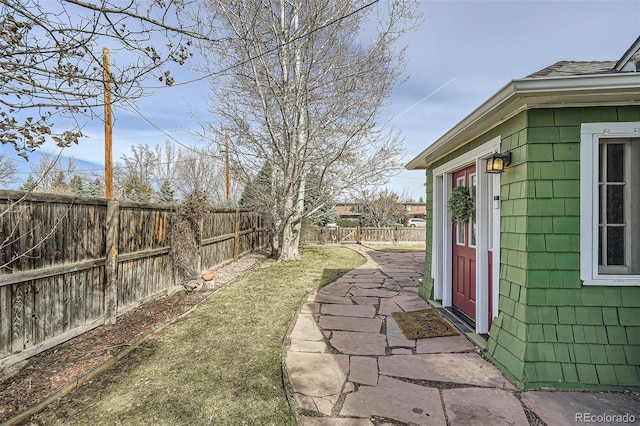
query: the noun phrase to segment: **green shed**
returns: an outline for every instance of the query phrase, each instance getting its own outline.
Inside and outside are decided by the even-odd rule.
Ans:
[[[617,62],[559,62],[521,79],[514,79],[406,165],[409,170],[425,169],[427,180],[427,248],[421,296],[470,329],[468,335],[482,346],[486,356],[522,389],[550,388],[565,389],[640,389],[640,37]],[[451,200],[473,201],[473,209],[467,220],[452,221],[452,213],[461,213]]]

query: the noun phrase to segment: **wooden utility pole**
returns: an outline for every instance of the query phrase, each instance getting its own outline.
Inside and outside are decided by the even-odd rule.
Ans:
[[[228,129],[225,129],[225,142],[226,164],[226,200],[229,201],[230,197],[230,178],[229,157],[229,144]]]
[[[105,195],[107,200],[111,200],[113,196],[112,171],[112,118],[111,103],[110,82],[111,78],[110,69],[110,55],[107,47],[103,47],[103,62],[104,102],[104,117],[105,139]]]

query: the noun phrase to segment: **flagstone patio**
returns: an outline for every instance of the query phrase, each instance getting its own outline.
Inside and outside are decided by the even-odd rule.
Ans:
[[[540,420],[550,421],[546,404],[561,412],[556,401],[558,392],[523,392],[516,389],[494,365],[484,359],[474,345],[463,335],[413,340],[406,339],[391,313],[432,308],[417,293],[423,271],[424,253],[388,253],[376,251],[360,245],[352,245],[368,259],[365,264],[351,271],[324,287],[308,295],[285,342],[283,365],[290,403],[300,424],[312,426],[405,424],[416,425],[467,425],[471,424],[514,425],[544,424]],[[600,408],[623,414],[632,409],[634,399],[626,400],[617,394],[594,393],[564,393],[563,397],[574,406],[586,405],[594,413]],[[550,425],[574,424],[569,410],[561,415],[557,414]]]

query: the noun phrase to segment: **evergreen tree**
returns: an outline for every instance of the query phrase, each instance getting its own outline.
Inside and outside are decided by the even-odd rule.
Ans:
[[[337,223],[338,217],[335,211],[335,203],[330,192],[330,186],[322,183],[318,173],[310,172],[307,179],[307,184],[304,202],[304,216],[310,218],[315,225],[324,226],[328,223]]]
[[[125,181],[123,189],[123,198],[126,200],[132,201],[149,202],[153,195],[153,190],[149,184],[137,176],[131,176]]]
[[[267,164],[265,164],[251,182],[248,183],[244,188],[239,201],[239,205],[243,207],[255,209],[264,209],[268,208],[268,202],[271,192],[271,172],[272,168]]]
[[[83,181],[82,177],[78,175],[74,175],[70,180],[69,183],[69,187],[73,194],[77,196],[82,196],[86,194],[84,194],[83,185]]]
[[[28,192],[32,192],[36,190],[37,184],[36,180],[35,180],[31,174],[30,174],[27,179],[19,188],[20,190]]]
[[[166,204],[173,203],[175,200],[174,196],[176,191],[172,189],[168,181],[164,180],[159,189],[158,196],[158,203]]]
[[[65,174],[63,171],[58,171],[55,175],[51,182],[50,192],[61,194],[59,193],[65,193],[67,190],[67,184]]]
[[[104,196],[104,187],[103,183],[99,177],[94,180],[89,182],[83,191],[83,195],[88,197],[99,198]]]

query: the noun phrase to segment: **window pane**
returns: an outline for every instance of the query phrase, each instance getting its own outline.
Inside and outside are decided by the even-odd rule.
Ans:
[[[624,265],[625,254],[624,245],[624,237],[625,227],[607,227],[607,265]]]
[[[607,185],[607,210],[606,214],[607,220],[607,224],[624,224],[624,185]]]
[[[599,185],[599,210],[598,208],[599,216],[598,223],[602,225],[604,222],[604,218],[603,211],[606,207],[606,203],[604,203],[604,191],[606,187],[605,185]]]
[[[607,144],[607,182],[624,182],[624,144]]]
[[[598,236],[598,265],[603,265],[603,249],[604,251],[603,244],[603,227],[599,225],[598,231],[599,235]]]
[[[458,245],[465,245],[465,223],[457,223],[456,221],[456,240]]]

